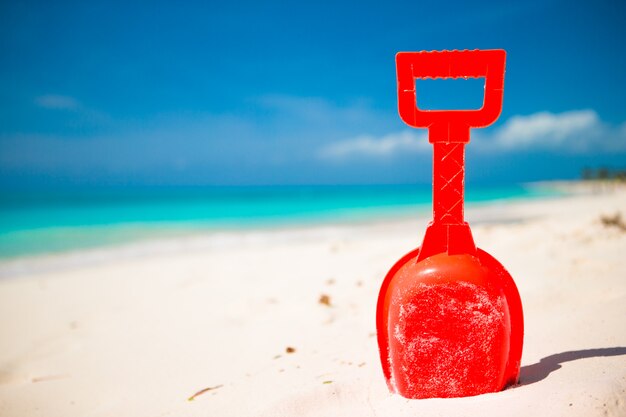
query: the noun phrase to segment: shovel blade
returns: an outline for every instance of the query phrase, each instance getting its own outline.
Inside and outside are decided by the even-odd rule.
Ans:
[[[506,270],[491,256],[479,249],[476,256],[439,254],[416,262],[418,251],[414,251],[403,258],[391,269],[384,282],[379,297],[377,313],[378,339],[383,370],[390,390],[408,398],[438,398],[471,396],[501,390],[518,380],[523,336],[523,322],[521,302],[515,284]]]

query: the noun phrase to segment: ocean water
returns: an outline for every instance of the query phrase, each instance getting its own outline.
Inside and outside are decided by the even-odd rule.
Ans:
[[[55,191],[0,191],[0,259],[105,246],[154,238],[165,238],[220,230],[275,227],[293,225],[359,221],[378,218],[427,214],[431,208],[431,187],[411,185],[388,186],[308,186],[250,187],[95,189]],[[500,200],[540,198],[560,194],[557,190],[519,185],[471,188],[466,191],[467,204]]]

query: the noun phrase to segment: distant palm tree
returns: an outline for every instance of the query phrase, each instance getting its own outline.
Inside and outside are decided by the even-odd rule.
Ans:
[[[606,180],[610,178],[610,172],[608,168],[604,167],[600,167],[597,172],[597,179],[602,180]]]

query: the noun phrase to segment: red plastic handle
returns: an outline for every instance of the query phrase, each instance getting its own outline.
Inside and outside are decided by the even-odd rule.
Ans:
[[[446,51],[399,52],[396,56],[396,62],[398,86],[398,103],[400,116],[404,122],[413,127],[429,129],[429,142],[434,143],[438,142],[451,143],[468,143],[470,138],[469,129],[474,128],[485,127],[493,123],[500,115],[502,107],[506,51],[502,50],[456,50]],[[478,110],[422,110],[417,107],[415,84],[415,78],[485,78],[485,89],[483,107]]]
[[[493,123],[499,116],[502,108],[506,52],[502,50],[472,50],[458,51],[400,52],[396,56],[399,114],[403,121],[413,127],[429,129],[429,141],[434,144],[433,175],[433,220],[427,229],[418,257],[418,261],[439,253],[446,252],[450,254],[476,254],[476,248],[469,226],[464,220],[464,210],[465,144],[470,141],[470,128],[485,127]],[[424,110],[418,108],[415,89],[415,78],[460,78],[485,77],[485,89],[483,105],[480,110]]]

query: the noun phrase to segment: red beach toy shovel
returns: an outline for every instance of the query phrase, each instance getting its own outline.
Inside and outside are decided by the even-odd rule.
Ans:
[[[505,50],[475,50],[465,51],[402,52],[396,55],[399,113],[404,122],[413,127],[429,129],[429,140],[434,146],[433,181],[433,219],[426,231],[421,247],[405,255],[389,271],[381,287],[377,308],[377,334],[383,370],[390,390],[408,398],[459,397],[498,391],[518,381],[523,339],[523,319],[521,302],[518,291],[510,275],[496,259],[475,246],[469,226],[464,220],[464,148],[470,139],[470,128],[486,127],[498,119],[502,106],[505,62]],[[419,109],[416,103],[415,78],[454,78],[485,77],[485,91],[483,107],[478,110],[427,111]]]

